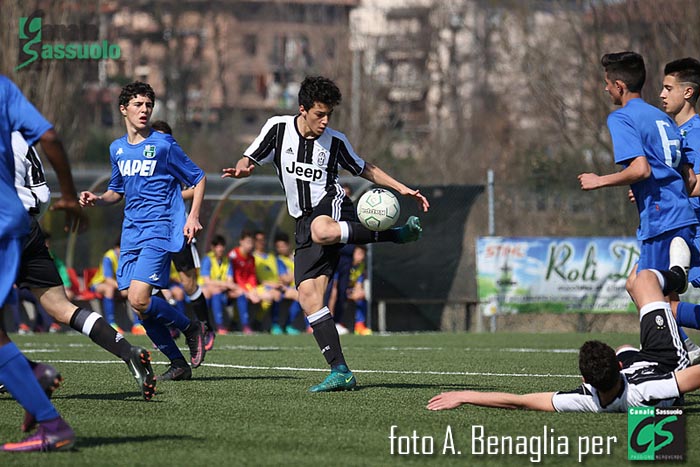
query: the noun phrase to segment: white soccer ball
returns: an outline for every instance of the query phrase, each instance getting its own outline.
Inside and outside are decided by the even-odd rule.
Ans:
[[[377,231],[383,231],[388,229],[396,223],[400,214],[400,205],[396,196],[390,191],[380,188],[375,188],[364,193],[359,200],[357,204],[357,215],[361,223],[370,230]]]

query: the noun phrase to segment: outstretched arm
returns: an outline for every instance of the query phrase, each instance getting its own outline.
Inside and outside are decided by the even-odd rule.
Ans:
[[[440,394],[432,398],[427,405],[427,409],[432,410],[439,410],[452,409],[464,404],[469,404],[488,407],[516,409],[526,409],[542,411],[553,412],[554,408],[552,401],[553,392],[543,393],[533,393],[521,395],[497,392],[459,391],[453,391]]]
[[[419,208],[423,210],[423,212],[427,212],[430,206],[428,200],[417,190],[410,189],[405,185],[392,177],[381,169],[373,164],[366,162],[365,167],[361,175],[364,178],[376,184],[393,189],[403,195],[413,197],[418,202]]]
[[[234,168],[226,168],[222,169],[222,178],[242,178],[250,176],[255,167],[255,166],[249,157],[244,156],[239,160]]]
[[[651,169],[646,156],[639,156],[632,160],[629,166],[619,172],[601,176],[593,173],[584,173],[579,175],[578,178],[582,190],[593,190],[604,187],[629,185],[648,178],[651,174]]]
[[[104,206],[114,204],[118,202],[123,198],[122,194],[109,190],[99,196],[89,191],[81,191],[79,202],[81,207],[85,207]]]

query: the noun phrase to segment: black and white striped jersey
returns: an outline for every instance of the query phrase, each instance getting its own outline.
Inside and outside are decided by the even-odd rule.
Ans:
[[[12,145],[15,163],[15,187],[18,195],[28,213],[34,216],[42,216],[50,204],[50,191],[45,176],[42,164],[38,154],[34,147],[29,145],[19,132],[12,132]]]
[[[629,407],[647,406],[652,407],[668,407],[673,405],[680,396],[674,372],[662,373],[652,366],[622,369],[623,386],[621,391],[611,403],[605,406],[601,405],[597,389],[589,384],[584,383],[574,390],[567,392],[558,392],[553,395],[552,402],[556,411],[561,412],[626,412]]]
[[[346,195],[338,182],[339,165],[354,175],[361,175],[366,163],[353,150],[344,134],[327,127],[322,135],[315,139],[306,139],[299,132],[295,122],[296,116],[276,116],[268,120],[255,140],[243,153],[258,165],[273,163],[276,169],[287,199],[288,212],[292,217],[297,218],[312,211],[325,196],[338,197],[339,201]]]

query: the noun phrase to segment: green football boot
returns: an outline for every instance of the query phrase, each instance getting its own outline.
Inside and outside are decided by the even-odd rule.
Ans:
[[[311,392],[323,392],[340,391],[353,390],[357,384],[356,379],[352,372],[344,365],[340,365],[329,374],[322,382],[317,385],[313,386],[308,390]]]

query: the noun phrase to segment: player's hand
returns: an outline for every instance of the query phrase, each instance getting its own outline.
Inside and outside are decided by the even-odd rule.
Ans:
[[[463,404],[462,392],[452,391],[454,392],[448,392],[442,393],[436,396],[431,399],[426,407],[429,410],[437,411],[440,410],[453,409]]]
[[[196,235],[199,232],[203,229],[202,225],[197,218],[193,218],[189,216],[184,227],[183,232],[187,240],[187,243],[190,244],[192,240]]]
[[[255,168],[254,164],[250,162],[249,158],[243,157],[245,158],[240,159],[234,168],[226,168],[222,169],[222,178],[244,178],[250,176]]]
[[[577,176],[580,183],[581,189],[585,191],[594,190],[600,187],[599,181],[600,177],[596,174],[592,173],[584,173]]]
[[[88,191],[84,191],[80,193],[79,204],[82,207],[94,207],[99,197],[93,193]]]
[[[632,203],[636,203],[636,200],[633,191],[630,189],[629,189],[627,194],[628,198],[628,200]]]
[[[52,203],[50,210],[55,211],[59,210],[65,212],[65,220],[64,231],[69,232],[83,232],[89,227],[88,219],[84,212],[82,211],[80,201],[75,198],[72,199],[63,197]]]
[[[430,206],[430,205],[426,197],[417,190],[408,189],[408,190],[400,194],[409,196],[414,198],[418,204],[418,206],[423,212],[427,212]]]

